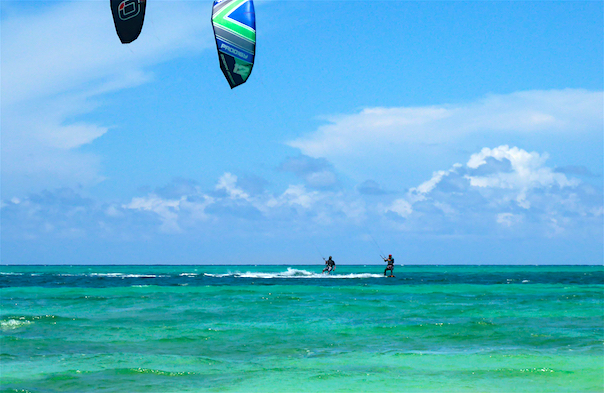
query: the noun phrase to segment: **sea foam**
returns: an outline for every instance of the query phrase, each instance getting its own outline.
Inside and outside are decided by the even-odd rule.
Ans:
[[[373,278],[385,277],[380,274],[363,273],[339,274],[334,273],[330,274],[325,274],[307,271],[302,269],[289,268],[283,272],[272,272],[268,273],[262,272],[231,272],[224,274],[216,274],[204,273],[204,276],[221,278],[225,277],[244,278],[275,279],[350,279]]]
[[[31,321],[25,320],[10,319],[6,320],[0,321],[0,328],[2,331],[16,329],[21,327],[27,325],[31,324]]]

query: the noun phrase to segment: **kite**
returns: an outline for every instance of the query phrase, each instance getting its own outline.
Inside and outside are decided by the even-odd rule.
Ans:
[[[231,88],[245,83],[251,73],[254,62],[256,40],[255,17],[253,0],[215,0],[213,6],[212,21],[218,53],[220,66]]]
[[[114,22],[117,34],[123,44],[131,43],[133,41],[139,36],[142,29],[146,5],[146,0],[110,0],[110,3]]]

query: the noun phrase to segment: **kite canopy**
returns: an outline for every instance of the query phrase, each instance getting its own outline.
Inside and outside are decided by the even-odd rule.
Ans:
[[[110,0],[111,8],[116,31],[122,43],[125,44],[129,43],[137,39],[142,29],[144,18],[146,4],[146,0]]]
[[[220,66],[231,88],[235,87],[246,82],[252,70],[254,61],[256,37],[254,4],[252,0],[215,0],[213,6],[212,21],[218,52]]]

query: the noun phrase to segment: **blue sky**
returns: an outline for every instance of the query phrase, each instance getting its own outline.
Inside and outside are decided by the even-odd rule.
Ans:
[[[380,264],[379,254],[392,253],[400,264],[603,264],[603,2],[546,2],[256,1],[257,43],[256,63],[248,83],[231,90],[220,71],[210,21],[212,1],[149,1],[142,33],[134,43],[122,46],[115,32],[108,1],[40,2],[1,2],[2,78],[1,263],[135,264],[312,264],[331,254],[341,264]]]

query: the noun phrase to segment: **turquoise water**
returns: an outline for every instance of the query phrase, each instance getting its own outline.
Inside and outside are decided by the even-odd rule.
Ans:
[[[383,278],[383,266],[337,266],[334,276],[321,276],[322,266],[0,266],[1,309],[1,392],[488,392],[603,392],[604,388],[604,268],[591,266],[395,266],[396,278]]]

